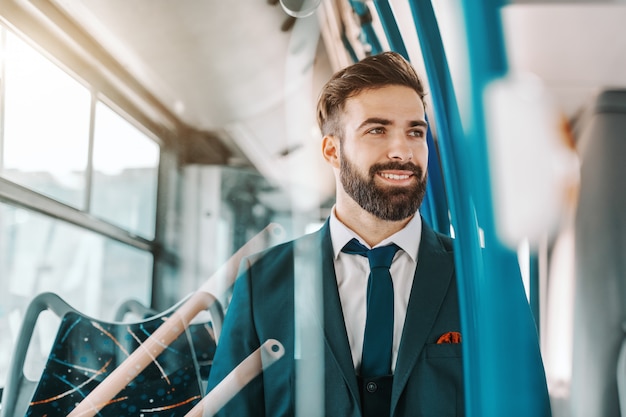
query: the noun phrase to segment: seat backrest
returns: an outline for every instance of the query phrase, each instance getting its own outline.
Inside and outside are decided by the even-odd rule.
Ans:
[[[107,322],[93,319],[78,312],[53,293],[45,293],[35,297],[28,307],[13,356],[0,412],[0,417],[67,415],[74,407],[152,334],[181,303],[149,319],[129,323]],[[184,415],[200,400],[204,392],[194,349],[189,342],[198,329],[191,328],[184,332],[114,398],[99,411],[101,416],[145,415],[156,416]],[[38,316],[46,309],[61,317],[61,323],[40,380],[31,382],[23,373],[25,357]]]
[[[192,321],[187,331],[194,349],[203,387],[207,383],[224,317],[223,309],[220,302],[213,297],[212,303],[208,310],[208,315],[201,313]],[[157,314],[155,310],[146,306],[137,300],[130,299],[123,302],[117,309],[115,315],[115,321],[120,322],[124,322],[130,316],[135,319],[144,319]],[[179,305],[190,297],[186,296]]]

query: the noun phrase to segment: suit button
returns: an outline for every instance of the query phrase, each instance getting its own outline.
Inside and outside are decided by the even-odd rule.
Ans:
[[[369,393],[373,393],[376,392],[377,388],[378,388],[376,383],[374,382],[368,382],[366,385],[366,389]]]

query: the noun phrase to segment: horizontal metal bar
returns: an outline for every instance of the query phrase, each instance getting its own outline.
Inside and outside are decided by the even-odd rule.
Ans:
[[[94,217],[84,212],[14,183],[3,178],[0,178],[0,201],[31,210],[53,218],[61,220],[116,240],[142,250],[154,253],[156,245],[154,242],[133,234],[121,228]]]

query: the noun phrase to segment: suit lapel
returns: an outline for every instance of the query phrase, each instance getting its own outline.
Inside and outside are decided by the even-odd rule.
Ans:
[[[424,347],[428,335],[447,292],[454,269],[453,255],[444,249],[433,231],[424,221],[417,266],[412,287],[401,341],[394,375],[391,404],[392,416],[402,392]]]
[[[343,316],[337,285],[336,276],[334,267],[332,243],[330,236],[330,230],[328,220],[318,234],[320,240],[319,243],[322,253],[322,277],[323,281],[324,325],[325,342],[331,355],[331,358],[326,358],[326,362],[334,361],[341,371],[345,381],[358,405],[359,399],[358,387],[352,358]]]

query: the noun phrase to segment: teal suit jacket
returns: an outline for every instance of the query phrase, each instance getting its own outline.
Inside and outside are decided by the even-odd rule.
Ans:
[[[296,364],[294,344],[294,281],[300,279],[321,279],[323,315],[317,322],[324,337],[324,356],[319,360],[324,369],[324,416],[361,416],[359,388],[353,364],[337,287],[329,228],[327,223],[317,232],[272,248],[245,261],[235,285],[209,379],[209,390],[225,377],[232,369],[268,339],[276,339],[284,345],[285,355],[242,389],[223,409],[219,416],[291,416],[295,414],[295,384]],[[452,244],[450,239],[434,231],[424,222],[418,259],[394,374],[391,399],[391,416],[427,416],[440,417],[464,415],[463,370],[461,344],[436,344],[438,338],[446,332],[461,332]],[[294,251],[306,264],[294,278]],[[310,273],[311,266],[320,273]]]

